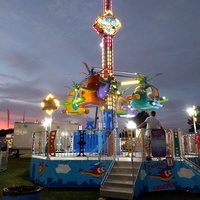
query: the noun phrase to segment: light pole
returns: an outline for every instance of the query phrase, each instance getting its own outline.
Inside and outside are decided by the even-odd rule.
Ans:
[[[50,127],[52,122],[52,118],[46,118],[42,121],[42,125],[45,127],[45,131],[48,131],[48,127]]]
[[[127,128],[127,139],[126,143],[128,152],[127,156],[128,158],[131,153],[132,155],[134,142],[133,139],[133,129],[137,128],[136,127],[136,124],[132,121],[131,120],[126,124]]]
[[[42,101],[41,106],[43,111],[44,110],[49,114],[51,123],[49,124],[50,130],[51,132],[52,118],[52,114],[54,110],[58,108],[60,103],[59,102],[56,97],[51,94],[50,94]]]
[[[49,150],[48,148],[49,142],[49,136],[51,132],[52,126],[52,115],[53,111],[57,109],[58,108],[60,104],[56,97],[51,94],[50,94],[42,101],[41,106],[43,111],[44,110],[48,113],[50,117],[45,120],[43,125],[45,126],[46,130],[46,142],[45,155],[46,155],[48,159],[49,157],[49,152],[48,154]],[[49,126],[49,132],[48,134],[47,128]]]
[[[188,108],[187,111],[190,116],[191,118],[192,116],[194,128],[194,133],[197,133],[196,120],[196,114],[197,116],[196,110],[196,106],[195,108],[194,104],[192,108]]]
[[[49,138],[48,132],[48,128],[49,126],[51,130],[51,128],[52,118],[45,118],[42,122],[43,127],[44,125],[45,131],[44,139],[45,141],[45,154],[47,157],[48,153],[47,154],[48,151],[48,138],[49,140],[48,136]]]

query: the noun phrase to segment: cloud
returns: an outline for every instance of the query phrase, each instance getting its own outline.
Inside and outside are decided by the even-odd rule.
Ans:
[[[186,178],[190,179],[191,178],[194,176],[195,176],[195,175],[192,170],[184,168],[180,168],[180,170],[178,172],[179,177]]]
[[[69,165],[59,164],[57,168],[56,169],[57,174],[58,173],[62,173],[67,174],[70,170],[71,172],[71,167],[70,169]]]

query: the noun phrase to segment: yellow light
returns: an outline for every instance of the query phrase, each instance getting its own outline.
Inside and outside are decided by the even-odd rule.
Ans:
[[[54,101],[57,107],[59,107],[60,103],[57,99],[54,99]]]
[[[139,80],[133,80],[129,81],[124,81],[119,84],[122,86],[130,85],[139,84]]]
[[[52,114],[53,111],[58,108],[60,104],[58,100],[51,94],[49,94],[41,103],[41,105],[42,109],[46,111],[49,115]]]
[[[51,94],[47,94],[49,95],[45,98],[46,100],[53,99],[55,97]]]
[[[46,110],[47,114],[51,115],[53,112],[53,110]]]

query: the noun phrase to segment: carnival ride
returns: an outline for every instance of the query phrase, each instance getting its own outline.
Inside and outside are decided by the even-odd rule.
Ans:
[[[99,108],[98,125],[98,129],[93,122],[88,122],[86,127],[79,127],[75,130],[69,130],[67,124],[65,130],[51,130],[50,133],[46,130],[46,134],[34,133],[33,156],[32,154],[30,176],[31,180],[46,187],[100,187],[108,177],[114,163],[122,157],[132,161],[133,159],[133,150],[139,143],[143,145],[144,141],[143,134],[139,134],[139,138],[133,138],[132,130],[129,130],[125,139],[125,151],[121,148],[122,144],[122,140],[119,136],[117,121],[119,117],[131,117],[135,116],[142,111],[156,110],[162,107],[164,102],[169,100],[165,97],[161,97],[158,88],[148,82],[155,79],[160,73],[149,79],[147,76],[139,73],[125,72],[114,69],[113,46],[113,38],[122,26],[121,22],[117,18],[112,11],[112,0],[103,0],[103,13],[97,17],[93,26],[95,30],[100,36],[102,43],[102,67],[89,67],[86,62],[82,62],[87,70],[87,74],[82,72],[80,73],[86,75],[80,83],[73,82],[73,87],[68,94],[65,101],[59,103],[66,108],[62,110],[63,114],[82,116],[89,113],[91,108],[95,107]],[[164,158],[158,158],[158,160],[144,161],[144,148],[138,153],[141,153],[140,167],[134,181],[134,185],[129,186],[132,194],[137,198],[144,192],[153,191],[160,191],[168,189],[184,189],[186,179],[191,181],[190,187],[187,187],[188,190],[199,191],[200,189],[194,181],[194,177],[199,180],[198,172],[180,160],[186,155],[182,153],[181,144],[185,145],[184,151],[186,152],[186,142],[181,141],[184,136],[180,130],[175,129],[164,132],[155,131],[154,138],[157,142],[153,149],[159,156],[159,151],[166,149],[162,155]],[[53,110],[57,108],[57,102],[52,96],[48,99],[43,101],[43,110]],[[180,173],[191,174],[186,177]],[[127,80],[117,80],[117,77]],[[170,169],[170,176],[166,177]],[[178,162],[175,161],[176,158],[180,158]],[[119,193],[122,188],[118,188]]]
[[[78,93],[78,89],[77,88],[76,83],[73,82],[74,86],[74,90],[73,88],[72,90],[68,92],[67,97],[65,102],[60,102],[61,107],[62,106],[63,106],[67,107],[61,111],[64,114],[71,115],[82,116],[84,114],[89,114],[90,110],[86,108],[82,108],[78,107],[76,103],[74,103],[74,101],[77,97]]]
[[[160,97],[159,93],[158,88],[154,86],[147,83],[153,79],[160,74],[158,74],[154,77],[148,80],[146,76],[136,73],[132,73],[120,71],[115,72],[107,77],[108,78],[103,78],[104,72],[100,68],[92,67],[94,68],[89,69],[88,65],[84,61],[84,64],[89,72],[84,79],[79,83],[74,83],[74,90],[69,93],[68,97],[66,102],[60,102],[60,105],[66,105],[66,109],[62,112],[71,115],[75,115],[73,114],[79,115],[88,114],[90,107],[98,106],[105,110],[108,106],[108,96],[112,96],[112,98],[116,99],[116,104],[113,111],[120,116],[128,116],[128,115],[132,117],[136,115],[140,112],[145,110],[146,111],[151,110],[158,109],[164,105],[161,103],[168,102],[168,98],[164,97]],[[133,87],[137,86],[133,91],[131,95],[124,96],[126,92],[129,88],[122,91],[118,88],[125,86]],[[127,80],[117,81],[117,76],[118,76]],[[98,72],[94,70],[100,69]],[[130,75],[128,76],[124,74]]]

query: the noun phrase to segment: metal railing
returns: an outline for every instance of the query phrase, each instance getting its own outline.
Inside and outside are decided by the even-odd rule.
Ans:
[[[52,138],[51,133],[47,132],[37,132],[33,134],[32,155],[43,156],[48,156],[48,151],[50,147],[50,144],[52,144],[55,151],[55,155],[50,157],[62,158],[73,157],[84,157],[88,159],[91,157],[101,157],[101,159],[109,156],[114,156],[116,152],[115,150],[116,146],[116,131],[109,132],[103,131],[91,131],[86,130],[82,131],[72,130],[63,132],[62,130],[55,130],[55,137]]]
[[[119,134],[117,128],[111,132],[91,130],[93,131],[84,130],[84,131],[71,130],[63,132],[62,130],[56,130],[55,135],[53,139],[49,132],[39,132],[33,134],[33,138],[32,155],[39,156],[59,158],[82,157],[85,159],[95,158],[101,160],[111,159],[115,160],[116,158],[123,157],[127,157],[127,136]],[[165,129],[166,149],[166,157],[170,157],[174,159],[186,159],[195,160],[196,163],[198,163],[200,159],[199,152],[200,154],[200,141],[197,141],[197,137],[193,134],[189,134],[184,132],[178,129]],[[137,153],[140,152],[143,161],[146,156],[146,152],[144,147],[145,141],[145,129],[141,129],[136,131],[136,135],[133,139],[133,150],[131,153],[131,160],[133,160]],[[50,142],[51,142],[55,151],[55,156],[48,155],[48,151]]]
[[[183,133],[182,136],[182,142],[183,152],[183,156],[184,160],[185,160],[191,164],[199,168],[200,168],[200,137],[195,134],[191,134]]]
[[[136,137],[134,139],[133,150],[131,156],[131,162],[133,163],[134,156],[135,158],[137,157],[141,157],[142,161],[144,160],[146,156],[146,152],[144,146],[145,140],[144,142],[145,138],[144,136],[145,134],[145,129],[137,129],[136,132]],[[136,154],[140,153],[140,156]]]
[[[8,152],[6,151],[0,151],[0,172],[1,172],[7,169],[8,159]]]

